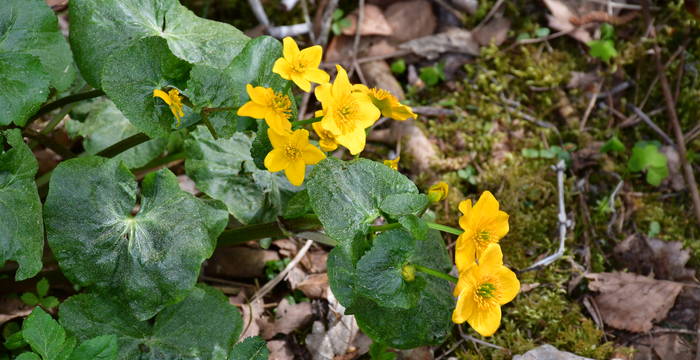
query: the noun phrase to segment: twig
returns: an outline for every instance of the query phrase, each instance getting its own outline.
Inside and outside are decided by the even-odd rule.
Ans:
[[[323,21],[320,33],[318,37],[318,42],[321,46],[325,47],[326,43],[327,43],[330,30],[332,22],[332,15],[336,8],[339,0],[329,0],[324,10],[323,15]]]
[[[450,4],[443,0],[435,0],[436,3],[451,13],[458,19],[463,22],[465,21],[465,17],[463,13],[460,11],[451,6]]]
[[[302,11],[304,19],[309,29],[309,36],[312,43],[316,43],[316,36],[313,30],[313,28],[310,17],[308,7],[307,0],[301,0]]]
[[[615,199],[625,183],[621,179],[611,194],[609,200],[608,206],[612,214],[611,218],[607,226],[607,233],[609,237],[613,238],[613,234],[612,230],[615,223],[617,219],[617,212],[615,206]]]
[[[496,13],[504,2],[504,0],[498,0],[493,6],[484,18],[472,31],[473,32],[479,29],[485,25]]]
[[[436,358],[434,359],[436,360],[440,360],[454,352],[466,339],[464,338],[462,338],[453,346],[445,352]]]
[[[459,331],[462,338],[478,344],[504,351],[510,353],[510,350],[504,347],[484,341],[476,338],[472,336],[468,335],[463,332],[462,326],[458,326]]]
[[[587,121],[591,114],[593,109],[595,106],[597,100],[597,96],[599,93],[602,86],[602,83],[597,83],[594,89],[594,93],[592,95],[583,117],[580,124],[579,131],[583,131],[587,122]]]
[[[262,25],[266,27],[270,27],[271,24],[266,14],[262,5],[259,0],[248,0],[248,2],[253,12],[253,13],[257,19]]]
[[[307,240],[305,244],[296,255],[285,268],[285,269],[276,276],[257,291],[253,297],[250,302],[254,302],[259,299],[261,299],[270,291],[280,282],[284,279],[289,272],[298,264],[306,253],[307,253],[314,241],[312,240]]]
[[[640,119],[644,122],[662,138],[668,145],[675,146],[674,141],[660,128],[640,109],[630,104],[629,106]]]
[[[699,124],[685,134],[684,137],[686,144],[689,144],[694,138],[699,136],[700,134],[700,124]]]
[[[684,171],[687,186],[691,195],[696,220],[700,225],[700,195],[692,167],[688,161],[687,156],[687,151],[680,123],[677,115],[674,101],[669,82],[665,73],[665,69],[661,59],[661,50],[658,43],[654,42],[654,56],[662,90],[666,104],[666,109],[668,113],[676,140],[676,145],[679,155],[681,164]],[[642,3],[644,15],[647,24],[651,24],[651,17],[649,8],[650,4],[649,0],[644,0]],[[652,31],[652,37],[656,37],[655,31]]]
[[[352,69],[349,76],[352,76],[353,71],[356,70],[360,79],[361,83],[366,84],[366,80],[358,62],[357,58],[361,36],[361,32],[362,24],[364,20],[365,4],[365,0],[359,0],[357,22],[356,22],[354,39],[353,44],[352,58],[353,62]]]
[[[540,260],[523,270],[519,270],[518,273],[523,273],[525,272],[539,269],[552,263],[558,259],[564,254],[567,229],[571,224],[571,220],[567,218],[564,200],[564,173],[566,169],[566,165],[564,160],[561,160],[552,168],[557,171],[558,195],[559,211],[558,215],[559,227],[559,248],[555,253]]]

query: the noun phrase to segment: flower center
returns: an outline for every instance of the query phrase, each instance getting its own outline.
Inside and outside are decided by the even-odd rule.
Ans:
[[[307,66],[306,62],[299,58],[295,59],[295,60],[290,62],[291,67],[294,72],[300,73],[304,73],[306,70]]]
[[[490,239],[490,235],[488,231],[484,230],[481,230],[476,232],[473,239],[479,248],[484,248],[489,245]]]
[[[339,106],[335,110],[334,115],[336,124],[342,133],[347,133],[352,132],[355,128],[355,123],[354,118],[357,113],[358,108],[358,104],[352,97],[348,96],[341,101]]]
[[[301,155],[301,151],[297,148],[291,145],[285,145],[284,149],[286,157],[291,160],[295,160],[298,159]]]
[[[484,283],[479,286],[479,287],[476,292],[477,295],[485,299],[488,299],[494,297],[494,293],[496,289],[494,284],[488,283]]]
[[[286,113],[290,112],[291,102],[289,98],[285,95],[281,93],[275,93],[275,95],[271,102],[271,106],[275,112],[282,113]]]

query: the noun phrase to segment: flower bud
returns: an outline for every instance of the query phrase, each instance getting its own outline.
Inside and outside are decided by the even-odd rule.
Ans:
[[[433,185],[429,188],[428,193],[428,197],[430,201],[434,203],[444,200],[447,196],[449,189],[448,184],[444,182],[440,182]]]
[[[416,270],[414,265],[410,264],[405,264],[402,268],[402,276],[405,281],[410,282],[411,282],[415,280],[415,274]]]

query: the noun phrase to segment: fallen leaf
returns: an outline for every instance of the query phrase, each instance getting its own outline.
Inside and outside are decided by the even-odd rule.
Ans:
[[[0,325],[1,325],[14,319],[19,318],[26,316],[30,314],[33,308],[23,303],[19,298],[15,297],[10,298],[8,297],[0,297]]]
[[[261,319],[264,312],[264,308],[262,299],[258,299],[252,302],[240,304],[239,308],[241,309],[243,322],[243,331],[239,339],[242,340],[252,336],[258,336],[260,333],[260,327],[258,324],[258,319]],[[237,302],[238,300],[234,298],[230,298],[229,302],[234,305],[239,305]]]
[[[660,152],[666,156],[667,160],[667,164],[669,172],[669,176],[665,179],[664,178],[664,183],[669,184],[671,188],[675,191],[681,191],[686,188],[685,181],[681,169],[680,157],[675,147],[666,145],[660,148]]]
[[[393,75],[389,66],[385,61],[372,61],[360,65],[369,86],[380,88],[388,91],[398,98],[402,100],[405,96],[404,92],[400,84]]]
[[[360,29],[360,33],[362,36],[373,35],[387,36],[392,34],[392,28],[387,21],[384,16],[381,9],[377,6],[368,3],[364,8],[363,20]],[[356,34],[356,26],[358,18],[358,9],[347,17],[351,24],[351,25],[342,30],[343,35],[352,35]]]
[[[447,52],[452,52],[465,54],[474,56],[478,56],[480,52],[479,44],[474,38],[473,34],[469,31],[463,29],[453,28],[445,32],[434,35],[427,36],[406,42],[399,46],[400,49],[408,50],[417,55],[426,58],[430,60],[434,60],[438,58],[440,54]]]
[[[378,42],[372,45],[367,51],[366,56],[370,57],[381,56],[385,56],[393,54],[397,52],[397,48],[383,39]]]
[[[267,346],[269,351],[270,351],[269,360],[292,360],[295,358],[293,353],[287,344],[285,340],[273,340],[267,342]]]
[[[328,252],[324,251],[309,251],[300,261],[302,265],[308,272],[313,274],[326,272],[327,268],[327,264]]]
[[[312,303],[308,302],[303,302],[295,304],[290,304],[286,298],[279,303],[272,323],[266,316],[258,321],[262,334],[265,339],[270,339],[279,333],[284,334],[288,334],[300,328],[309,324],[313,319]]]
[[[677,334],[661,334],[652,338],[651,344],[654,352],[661,359],[686,360],[691,360],[695,358],[692,354],[692,351],[689,345]]]
[[[579,16],[577,9],[574,9],[570,1],[554,0],[543,0],[546,5],[552,14],[547,14],[549,27],[559,31],[570,31],[576,28],[576,27],[570,20]],[[584,29],[580,28],[568,34],[570,36],[583,43],[587,43],[593,40],[589,32]]]
[[[200,192],[196,187],[196,186],[194,182],[191,178],[186,175],[178,175],[177,178],[181,191],[182,190],[191,194],[195,196],[197,196]]]
[[[327,274],[312,274],[307,276],[304,280],[297,284],[295,288],[303,292],[307,297],[312,298],[326,298],[326,295],[329,288],[328,278]]]
[[[397,2],[389,6],[384,12],[384,16],[392,29],[391,39],[398,42],[404,42],[426,36],[432,34],[435,30],[437,23],[435,16],[432,9],[432,4],[426,0],[414,0],[410,1],[403,1]]]
[[[635,274],[618,272],[611,273],[596,273],[585,275],[590,281],[589,288],[600,293],[594,298],[604,322],[611,327],[636,332],[646,332],[652,329],[652,323],[664,319],[674,303],[677,296],[684,286],[680,283],[662,280],[656,280]]]
[[[588,358],[587,358],[576,355],[572,353],[561,351],[549,344],[545,344],[530,350],[522,355],[515,355],[512,360],[570,360],[593,360]]]
[[[279,252],[283,257],[293,258],[298,251],[298,245],[293,241],[289,239],[281,239],[271,242],[280,249]]]
[[[263,276],[266,262],[280,259],[276,251],[258,249],[254,249],[242,246],[228,247],[218,249],[215,253],[212,258],[208,260],[203,272],[209,276],[232,278],[244,278],[259,277]]]
[[[297,266],[293,268],[289,271],[285,277],[285,279],[289,284],[292,289],[296,289],[298,286],[307,276],[306,272],[305,272]]]
[[[493,44],[497,46],[501,45],[506,39],[511,26],[511,20],[501,17],[492,20],[472,32],[473,37],[480,45],[485,46]]]
[[[306,338],[306,345],[314,360],[320,360],[333,359],[337,356],[342,356],[349,352],[352,352],[359,356],[363,354],[353,343],[359,332],[359,328],[355,320],[354,316],[344,314],[345,309],[338,302],[330,290],[328,292],[329,311],[327,319],[328,323],[327,327],[320,321],[314,322],[311,333]]]
[[[695,274],[695,270],[685,267],[690,258],[690,250],[683,250],[683,243],[676,241],[667,242],[654,238],[649,239],[645,236],[640,234],[630,236],[620,243],[614,249],[614,255],[617,260],[623,264],[631,271],[642,274],[648,274],[653,273],[656,278],[665,280],[688,281],[694,280]]]
[[[697,324],[697,320],[700,315],[700,288],[696,287],[684,287],[680,294],[679,294],[673,307],[668,314],[663,324],[675,328],[696,328]]]
[[[433,353],[431,348],[426,346],[422,346],[424,347],[420,347],[408,350],[402,350],[400,353],[400,358],[403,360],[433,360],[434,358]]]

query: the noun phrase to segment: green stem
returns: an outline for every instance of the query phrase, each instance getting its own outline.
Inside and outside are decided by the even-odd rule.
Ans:
[[[110,158],[115,156],[131,148],[141,144],[151,139],[147,135],[142,133],[138,133],[122,140],[97,153],[96,155]]]
[[[430,228],[444,232],[456,235],[460,235],[464,232],[462,230],[458,229],[448,226],[430,222],[426,222],[427,226]]]
[[[216,140],[218,139],[218,135],[215,129],[212,124],[209,120],[208,117],[209,112],[205,111],[202,111],[201,116],[202,114],[202,120],[208,129],[214,139]]]
[[[412,264],[415,268],[417,271],[422,272],[435,277],[446,280],[455,283],[457,283],[459,279],[443,272],[415,264]]]
[[[141,167],[134,169],[130,170],[134,173],[138,173],[150,170],[156,168],[174,161],[181,160],[186,158],[186,154],[184,152],[180,152],[157,158],[153,160],[147,164]]]
[[[61,111],[54,115],[50,122],[39,132],[42,134],[46,134],[52,131],[60,122],[77,104],[75,103],[71,103],[61,109]]]
[[[316,230],[322,227],[321,223],[315,215],[306,215],[298,218],[262,224],[248,225],[243,226],[224,231],[219,238],[217,247],[228,246],[243,243],[252,240],[256,240],[266,238],[283,238],[290,232],[295,233],[305,231]]]
[[[27,126],[34,120],[47,113],[51,111],[64,106],[71,103],[89,99],[97,97],[104,95],[104,92],[101,90],[94,90],[86,92],[70,95],[54,101],[45,105],[39,109],[35,115],[27,122]]]
[[[378,225],[374,225],[369,228],[371,233],[389,230],[401,227],[402,225],[399,223],[390,223],[388,224]]]
[[[300,127],[306,125],[321,121],[323,117],[322,116],[320,117],[316,117],[304,120],[294,121],[292,122],[292,126],[296,128],[296,127]]]

